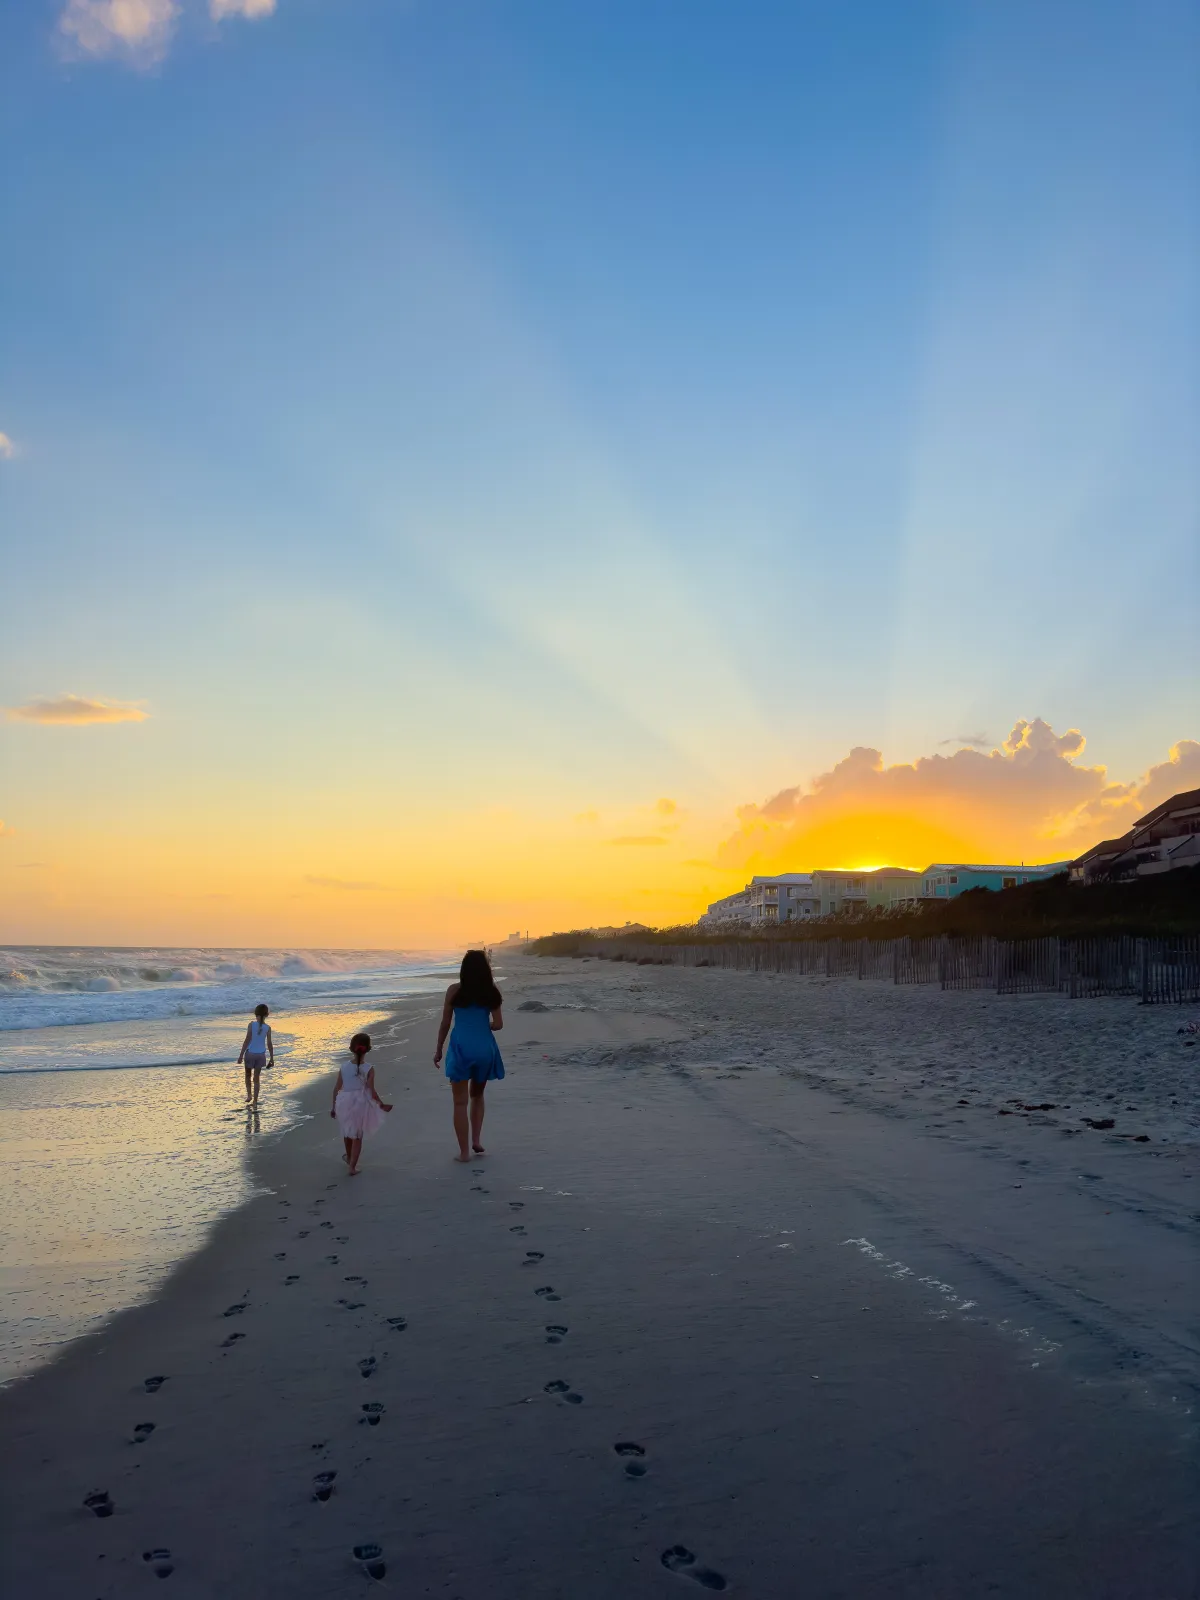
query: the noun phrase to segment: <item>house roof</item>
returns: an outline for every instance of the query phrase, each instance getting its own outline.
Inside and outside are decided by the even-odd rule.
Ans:
[[[1133,836],[1130,832],[1117,838],[1100,841],[1091,847],[1075,860],[1074,865],[1080,865],[1099,856],[1113,856],[1119,854],[1132,847]]]
[[[917,870],[898,867],[885,866],[870,869],[838,867],[814,869],[814,876],[852,876],[867,877],[898,876],[906,878],[915,878],[921,876]]]
[[[1149,826],[1175,811],[1189,809],[1200,806],[1200,788],[1178,793],[1162,803],[1132,825],[1131,833],[1136,833]]]
[[[1072,864],[1068,859],[1058,862],[1035,864],[1000,864],[934,863],[927,867],[922,875],[938,872],[954,871],[986,873],[1017,874],[1051,874],[1064,870]]]

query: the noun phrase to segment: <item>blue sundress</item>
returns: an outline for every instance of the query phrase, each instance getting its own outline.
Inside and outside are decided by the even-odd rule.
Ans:
[[[504,1064],[490,1024],[490,1011],[484,1006],[464,1006],[453,1009],[453,1027],[445,1059],[445,1075],[452,1083],[472,1080],[478,1083],[504,1078]]]

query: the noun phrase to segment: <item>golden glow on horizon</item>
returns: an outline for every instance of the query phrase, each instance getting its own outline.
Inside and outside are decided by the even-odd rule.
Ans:
[[[738,889],[753,875],[867,861],[919,871],[935,860],[1048,862],[1069,857],[1097,839],[1116,833],[1168,794],[1200,785],[1200,742],[1185,741],[1134,784],[1112,784],[1103,768],[1081,766],[1082,735],[1059,737],[1043,726],[1025,725],[1002,751],[885,767],[876,753],[857,751],[809,785],[742,808],[737,817],[649,796],[629,807],[517,806],[396,810],[387,793],[335,788],[319,798],[281,784],[266,807],[242,782],[176,791],[172,806],[158,796],[118,790],[104,815],[96,803],[77,806],[71,786],[58,785],[57,807],[8,827],[0,841],[0,942],[71,943],[443,947],[470,938],[501,939],[517,927],[537,931],[638,921],[662,925],[692,920],[712,900]],[[147,724],[123,733],[30,730],[28,738],[50,739],[142,738]]]

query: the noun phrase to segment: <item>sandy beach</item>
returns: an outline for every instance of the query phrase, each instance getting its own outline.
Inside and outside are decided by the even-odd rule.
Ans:
[[[332,1077],[303,1091],[310,1119],[251,1157],[258,1192],[160,1292],[0,1396],[5,1449],[2,1594],[111,1600],[168,1581],[170,1594],[303,1600],[380,1592],[464,1600],[595,1600],[719,1591],[763,1597],[976,1596],[1184,1599],[1198,1588],[1197,1426],[1200,1374],[1196,1261],[1197,1056],[1175,1031],[1185,1017],[1123,1000],[1085,1002],[697,970],[519,959],[505,972],[507,1080],[489,1090],[485,1158],[455,1165],[446,1084],[430,1063],[437,1008],[423,995],[400,1004],[373,1059],[392,1114],[349,1182],[328,1108]]]

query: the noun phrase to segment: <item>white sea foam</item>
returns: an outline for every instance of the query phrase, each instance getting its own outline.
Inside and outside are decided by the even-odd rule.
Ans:
[[[45,947],[8,947],[0,950],[0,1032],[193,1016],[218,1016],[250,1011],[260,1000],[275,1009],[309,1009],[329,1004],[380,1001],[405,988],[417,974],[442,966],[438,958],[397,951],[138,949]]]

